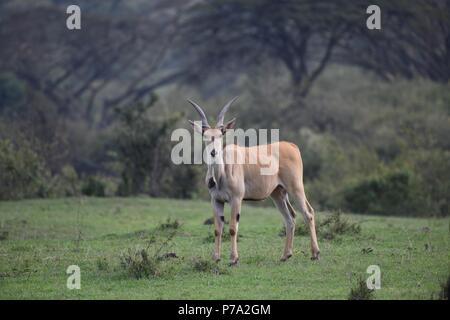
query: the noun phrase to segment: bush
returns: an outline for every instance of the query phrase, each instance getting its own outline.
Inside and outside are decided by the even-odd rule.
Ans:
[[[128,248],[128,250],[120,255],[120,265],[128,274],[134,278],[138,279],[146,277],[146,278],[159,276],[162,274],[163,270],[161,263],[168,258],[177,257],[175,253],[172,252],[168,253],[163,253],[163,250],[167,249],[175,235],[177,231],[173,231],[163,239],[157,239],[154,233],[152,234],[150,240],[147,241],[147,245],[144,247]]]
[[[32,149],[27,141],[23,141],[20,145],[14,145],[11,141],[0,139],[0,199],[4,200],[34,197],[43,197],[48,196],[50,187],[50,174],[46,167],[45,162]]]
[[[414,175],[408,171],[397,171],[381,176],[372,177],[361,181],[354,186],[346,190],[345,195],[345,208],[353,212],[377,214],[420,214],[422,208],[419,204],[419,187],[415,180]]]
[[[360,224],[354,223],[343,217],[340,211],[336,211],[330,216],[325,219],[319,223],[318,232],[320,237],[330,240],[333,239],[338,235],[356,235],[361,233],[361,229]]]
[[[160,273],[158,266],[159,266],[159,262],[157,257],[149,255],[148,251],[145,249],[133,249],[129,248],[127,252],[123,253],[120,258],[122,268],[126,270],[133,278],[139,279],[145,277],[158,276]]]
[[[98,258],[96,261],[97,270],[100,271],[107,271],[109,268],[109,264],[105,257],[101,258]]]
[[[158,229],[162,231],[169,230],[174,230],[178,229],[181,225],[180,221],[177,219],[175,219],[167,218],[165,222],[161,223],[158,227]]]
[[[121,109],[118,113],[118,127],[117,134],[114,144],[116,159],[120,166],[119,170],[121,178],[117,193],[121,196],[135,195],[144,193],[153,196],[161,196],[175,198],[190,198],[197,197],[199,193],[207,191],[203,189],[198,189],[205,171],[200,166],[186,165],[175,165],[171,160],[171,144],[167,139],[181,117],[181,112],[169,117],[157,117],[156,97],[152,95],[152,100],[146,104],[139,104]]]
[[[219,263],[214,262],[210,259],[206,259],[199,257],[194,257],[192,260],[192,266],[195,271],[205,273],[212,273],[217,275],[222,274],[228,274],[228,271],[222,268],[217,264]]]
[[[294,233],[295,236],[305,236],[309,235],[309,231],[305,223],[298,221],[300,222],[296,222]],[[286,229],[284,225],[283,225],[279,233],[279,236],[282,237],[286,236]],[[317,228],[316,232],[318,235],[318,227],[317,227],[319,224],[317,218],[316,221],[316,225],[317,223],[316,230]]]
[[[433,214],[444,216],[448,216],[450,213],[450,198],[448,195],[450,188],[450,151],[430,150],[421,150],[408,155],[408,158],[414,161],[414,170],[419,173],[421,182],[421,188],[424,200],[423,201],[426,207],[427,211]]]
[[[361,233],[361,228],[359,224],[352,222],[346,218],[343,217],[339,210],[322,220],[318,219],[316,214],[316,233],[318,237],[329,240],[335,239],[339,235],[357,235]],[[294,234],[296,236],[309,236],[309,229],[303,221],[296,223]],[[286,235],[285,227],[283,226],[278,235],[282,237]]]
[[[54,176],[53,181],[51,188],[51,196],[61,196],[65,197],[76,196],[80,194],[80,183],[78,175],[75,169],[70,165],[66,165],[62,167],[62,168],[60,173]]]
[[[92,176],[91,176],[87,178],[87,179],[83,184],[81,190],[82,194],[88,196],[104,197],[105,195],[105,188],[106,188],[105,184],[101,181]]]
[[[0,113],[6,109],[9,111],[14,107],[24,101],[25,97],[25,85],[19,80],[17,78],[14,74],[6,73],[2,73],[0,76]]]
[[[369,300],[373,299],[373,294],[374,290],[368,288],[365,280],[361,277],[354,288],[351,288],[351,290],[348,297],[348,300]]]
[[[158,121],[155,117],[151,109],[156,101],[156,97],[152,95],[152,100],[147,104],[139,104],[131,106],[117,112],[120,122],[117,137],[115,143],[118,160],[122,165],[122,180],[118,190],[119,195],[124,196],[133,195],[144,193],[154,196],[161,196],[161,183],[167,170],[171,163],[170,156],[170,146],[165,139],[170,133],[176,122],[178,117]]]

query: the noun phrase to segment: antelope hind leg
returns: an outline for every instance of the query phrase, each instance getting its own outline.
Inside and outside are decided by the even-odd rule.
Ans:
[[[285,261],[291,257],[293,253],[293,243],[295,227],[295,213],[291,205],[290,205],[286,191],[281,189],[276,189],[271,195],[272,198],[275,204],[282,215],[284,220],[286,233],[286,239],[284,251],[282,256],[280,260]]]

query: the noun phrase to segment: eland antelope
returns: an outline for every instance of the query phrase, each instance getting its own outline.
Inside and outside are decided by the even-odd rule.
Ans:
[[[262,200],[271,197],[284,219],[286,230],[286,239],[284,252],[280,260],[285,261],[292,256],[292,252],[296,214],[293,207],[289,201],[289,196],[293,197],[301,210],[305,222],[309,228],[312,255],[312,259],[319,259],[319,248],[316,235],[314,211],[306,197],[303,182],[303,167],[301,155],[298,147],[293,143],[282,141],[269,144],[247,147],[234,144],[230,144],[223,147],[223,138],[227,130],[233,129],[235,125],[235,118],[224,124],[224,118],[227,111],[237,97],[235,97],[224,106],[217,117],[214,129],[209,125],[205,113],[199,105],[188,99],[199,114],[201,121],[189,121],[197,132],[201,133],[206,144],[209,159],[207,172],[205,181],[209,191],[214,212],[215,240],[213,259],[219,262],[221,255],[221,239],[224,222],[224,203],[228,203],[231,207],[231,216],[229,224],[229,231],[231,238],[230,266],[238,263],[237,236],[241,210],[242,200]],[[258,159],[261,148],[264,147],[266,156],[278,163],[275,171],[270,174],[261,174],[262,165],[260,160],[247,161],[251,159]],[[226,161],[230,155],[246,160],[241,162]]]

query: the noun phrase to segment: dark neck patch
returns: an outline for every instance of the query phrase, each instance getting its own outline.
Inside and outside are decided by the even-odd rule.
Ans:
[[[213,178],[211,177],[208,182],[208,188],[210,189],[215,187],[216,183],[215,183]]]

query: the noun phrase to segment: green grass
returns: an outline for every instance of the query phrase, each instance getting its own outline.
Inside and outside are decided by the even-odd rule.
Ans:
[[[425,219],[347,215],[343,216],[361,226],[361,233],[340,235],[330,240],[320,239],[321,261],[310,261],[309,238],[303,235],[295,237],[293,258],[284,263],[279,261],[285,240],[279,236],[282,220],[275,208],[243,206],[239,230],[243,235],[239,240],[240,265],[228,268],[229,242],[223,242],[222,260],[217,267],[220,272],[208,272],[217,269],[202,260],[210,260],[213,244],[204,241],[213,231],[212,226],[202,224],[213,213],[208,202],[139,198],[81,198],[51,200],[31,200],[12,202],[0,202],[0,299],[7,299],[265,299],[346,299],[360,277],[367,278],[366,270],[369,265],[380,265],[382,275],[381,289],[374,292],[374,299],[431,299],[449,275],[449,219]],[[158,275],[136,279],[121,268],[120,258],[127,250],[145,247],[149,237],[156,232],[158,239],[163,239],[168,228],[161,228],[168,218],[181,223],[173,240],[164,250],[175,253],[177,257],[166,259],[160,263]],[[81,268],[81,290],[68,290],[66,268],[74,264]],[[320,220],[328,214],[318,213]],[[296,223],[304,223],[299,217]]]

